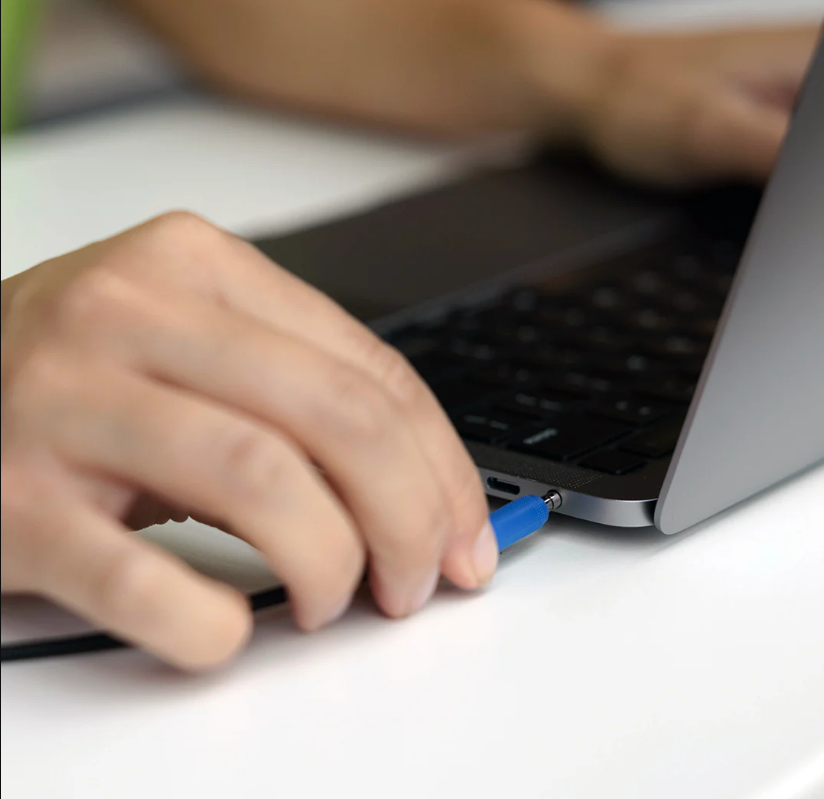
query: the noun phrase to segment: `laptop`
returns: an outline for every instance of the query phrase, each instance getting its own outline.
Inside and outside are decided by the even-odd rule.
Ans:
[[[556,490],[564,500],[559,513],[618,527],[655,526],[664,533],[678,533],[824,460],[824,46],[818,47],[777,166],[765,191],[738,185],[682,197],[635,190],[558,153],[518,166],[466,176],[450,184],[291,235],[255,242],[265,253],[325,291],[404,353],[431,387],[465,441],[490,496],[504,498]]]

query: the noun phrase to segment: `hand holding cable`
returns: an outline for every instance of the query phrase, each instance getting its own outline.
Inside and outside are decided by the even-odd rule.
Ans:
[[[489,517],[501,552],[540,529],[547,521],[550,512],[559,508],[563,500],[557,491],[552,490],[542,497],[535,495],[527,495],[511,502],[494,511]],[[0,648],[0,661],[5,662],[82,654],[129,647],[129,644],[116,637],[103,633],[92,633],[73,637],[46,639],[12,644]],[[249,597],[250,606],[253,611],[284,604],[288,601],[287,593],[282,586],[255,593]]]

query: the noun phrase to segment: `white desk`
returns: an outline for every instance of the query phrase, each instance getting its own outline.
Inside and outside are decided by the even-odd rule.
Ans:
[[[824,469],[808,473],[682,537],[666,538],[652,531],[620,532],[555,517],[548,532],[505,557],[491,590],[474,598],[442,592],[424,613],[400,624],[381,619],[364,599],[333,629],[308,637],[294,632],[283,612],[272,613],[260,623],[250,649],[230,670],[200,680],[177,676],[136,651],[2,667],[2,790],[10,797],[199,797],[495,797],[578,799],[822,799],[824,790]],[[2,259],[3,275],[172,207],[190,207],[239,232],[282,228],[429,182],[477,157],[465,151],[371,138],[195,102],[42,133],[3,148]],[[206,569],[252,589],[270,580],[252,553],[238,542],[191,523],[152,533]],[[3,604],[3,637],[72,629],[73,622],[30,602]]]

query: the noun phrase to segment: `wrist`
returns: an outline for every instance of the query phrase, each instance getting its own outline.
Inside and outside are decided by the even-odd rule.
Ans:
[[[528,127],[555,138],[577,138],[583,135],[593,111],[603,93],[621,47],[621,36],[593,14],[559,3],[548,3],[541,0],[522,0],[512,4],[510,18],[509,57],[530,101]]]

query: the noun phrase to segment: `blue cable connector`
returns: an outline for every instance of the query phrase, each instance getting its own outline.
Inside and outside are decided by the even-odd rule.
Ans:
[[[550,491],[543,497],[536,495],[528,495],[515,500],[495,511],[489,517],[496,535],[500,552],[512,545],[540,529],[547,521],[550,512],[556,509],[561,505],[562,499],[559,493],[555,491]]]

